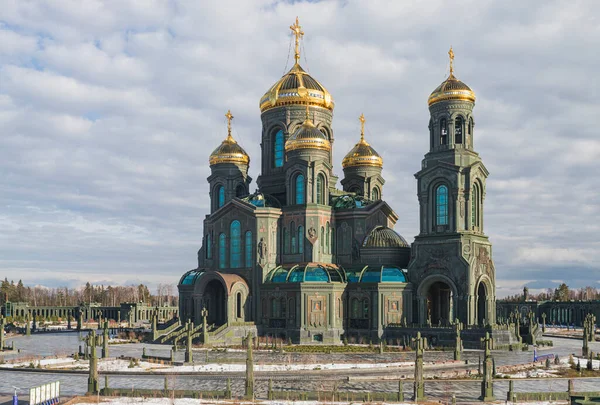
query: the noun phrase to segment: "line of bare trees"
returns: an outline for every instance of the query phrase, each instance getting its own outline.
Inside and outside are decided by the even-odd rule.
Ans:
[[[0,284],[0,305],[7,301],[16,302],[26,302],[34,306],[74,306],[84,303],[98,303],[104,306],[118,306],[124,302],[144,302],[154,306],[176,306],[178,302],[177,292],[173,285],[167,284],[158,284],[155,294],[152,294],[147,286],[143,284],[126,286],[115,286],[93,285],[88,282],[86,285],[74,288],[63,287],[51,288],[40,286],[25,286],[20,279],[17,283],[6,278]]]

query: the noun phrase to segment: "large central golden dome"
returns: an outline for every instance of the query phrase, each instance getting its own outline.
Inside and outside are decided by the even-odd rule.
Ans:
[[[462,100],[471,102],[475,102],[476,99],[475,94],[468,85],[457,79],[454,75],[454,70],[453,66],[454,54],[451,47],[449,53],[450,61],[450,72],[449,77],[436,88],[431,94],[428,99],[428,105],[430,106],[435,103],[448,100]]]
[[[297,18],[295,24],[290,27],[295,36],[295,65],[265,93],[261,98],[259,103],[261,112],[277,107],[285,105],[300,104],[306,104],[307,100],[310,105],[323,107],[333,111],[334,106],[334,102],[330,93],[315,79],[306,72],[299,64],[300,55],[299,46],[300,38],[304,35]]]

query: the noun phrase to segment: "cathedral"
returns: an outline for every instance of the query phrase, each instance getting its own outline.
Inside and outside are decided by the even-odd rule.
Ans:
[[[420,231],[411,245],[393,228],[399,217],[384,199],[383,159],[376,151],[376,139],[365,139],[365,117],[360,115],[361,132],[356,134],[357,142],[342,160],[343,177],[339,182],[332,162],[334,98],[324,86],[300,66],[300,40],[304,34],[297,19],[291,27],[295,40],[295,65],[265,92],[259,102],[262,126],[261,141],[261,168],[256,191],[250,192],[249,156],[231,134],[232,113],[227,112],[228,127],[226,138],[208,157],[211,173],[209,177],[210,213],[205,217],[202,244],[198,254],[198,267],[185,273],[179,281],[180,317],[199,325],[205,320],[215,328],[231,328],[250,324],[259,335],[279,336],[297,343],[320,342],[338,343],[345,337],[358,335],[380,340],[392,331],[404,328],[449,326],[457,320],[470,327],[496,324],[495,275],[491,244],[484,232],[484,202],[488,172],[474,147],[474,92],[454,75],[452,48],[450,50],[450,74],[429,96],[429,148],[416,175],[419,205]]]

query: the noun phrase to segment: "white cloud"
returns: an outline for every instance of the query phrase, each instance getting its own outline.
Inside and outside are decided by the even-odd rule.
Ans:
[[[283,74],[290,42],[288,26],[298,14],[306,35],[301,63],[331,91],[336,101],[334,153],[336,172],[342,176],[341,159],[358,139],[360,112],[367,116],[367,138],[384,157],[385,198],[400,216],[397,230],[410,240],[418,231],[418,210],[414,176],[428,147],[427,96],[447,75],[447,47],[454,45],[457,75],[477,92],[475,146],[490,171],[486,199],[486,230],[493,243],[500,296],[517,292],[527,282],[539,288],[554,286],[553,279],[563,279],[567,268],[579,284],[597,282],[600,203],[600,181],[596,175],[600,151],[595,123],[600,107],[600,82],[594,79],[600,69],[598,7],[594,1],[489,3],[472,0],[457,3],[373,1],[285,2],[260,1],[246,2],[85,1],[71,0],[29,2],[6,0],[0,12],[0,199],[0,268],[2,275],[32,283],[62,275],[55,283],[94,280],[176,282],[182,271],[194,266],[207,207],[208,154],[225,137],[225,110],[234,111],[235,136],[251,156],[251,176],[256,179],[260,165],[260,137],[259,98]]]

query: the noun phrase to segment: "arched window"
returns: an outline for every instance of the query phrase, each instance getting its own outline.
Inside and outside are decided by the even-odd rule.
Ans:
[[[242,268],[241,257],[241,225],[238,220],[234,220],[230,226],[230,268]]]
[[[330,253],[330,225],[328,221],[326,224],[325,247],[325,253]]]
[[[242,318],[242,293],[240,292],[239,291],[236,295],[236,314],[237,318]]]
[[[436,190],[436,200],[435,198],[436,206],[436,225],[448,225],[448,188],[444,185],[439,185]]]
[[[295,223],[292,221],[290,225],[291,245],[291,252],[292,254],[296,254],[297,252],[297,247],[296,240],[297,242],[296,234]]]
[[[274,167],[282,167],[284,162],[284,135],[283,130],[280,129],[275,135],[274,144]]]
[[[440,145],[445,145],[447,144],[448,132],[447,120],[446,119],[442,119],[440,123]]]
[[[363,306],[363,318],[369,318],[369,302],[367,298],[364,298],[362,302]]]
[[[471,219],[472,229],[477,229],[479,226],[479,212],[480,202],[479,204],[480,197],[479,186],[475,183],[473,185],[471,199]]]
[[[455,122],[455,144],[462,144],[463,142],[463,119],[460,117],[456,117]]]
[[[297,236],[298,242],[298,253],[303,254],[304,252],[304,228],[303,226],[299,226],[298,229],[298,238]]]
[[[206,242],[205,247],[206,245],[206,250],[205,255],[206,259],[211,259],[212,257],[212,249],[211,236],[212,235],[208,234],[206,236]]]
[[[217,208],[219,208],[223,206],[225,202],[225,188],[222,186],[218,186],[217,192],[218,200]]]
[[[271,317],[273,318],[277,318],[278,316],[278,303],[276,299],[275,298],[271,298]]]
[[[245,266],[248,267],[252,267],[252,255],[253,249],[252,236],[252,232],[248,230],[245,234]]]
[[[283,231],[284,239],[283,244],[284,244],[283,248],[284,254],[289,254],[290,250],[290,238],[289,229],[286,227],[284,227]]]
[[[351,318],[355,318],[355,319],[360,317],[359,314],[359,302],[357,298],[353,298],[351,302]]]
[[[236,187],[236,197],[242,197],[246,195],[247,194],[245,189],[244,185],[240,184]]]
[[[316,203],[319,204],[325,204],[325,179],[323,175],[319,174],[317,178],[316,191]]]
[[[281,298],[280,301],[280,315],[279,315],[281,318],[285,318],[286,316],[286,300],[285,298]]]
[[[219,268],[223,269],[227,267],[226,258],[226,237],[224,233],[219,234]]]
[[[434,129],[433,123],[434,122],[430,119],[428,127],[430,134],[430,149],[432,149],[434,145],[434,134],[433,127]]]
[[[320,240],[321,253],[325,253],[324,247],[325,247],[324,241],[325,237],[325,230],[323,226],[321,227]]]
[[[378,201],[380,198],[380,193],[378,188],[376,187],[374,187],[372,191],[372,200],[374,201]]]
[[[298,204],[304,204],[305,202],[305,192],[304,175],[300,174],[296,176],[295,185],[295,203]]]
[[[335,249],[336,247],[335,240],[336,242],[335,235],[335,229],[333,226],[331,229],[331,253],[334,254],[336,253]]]

